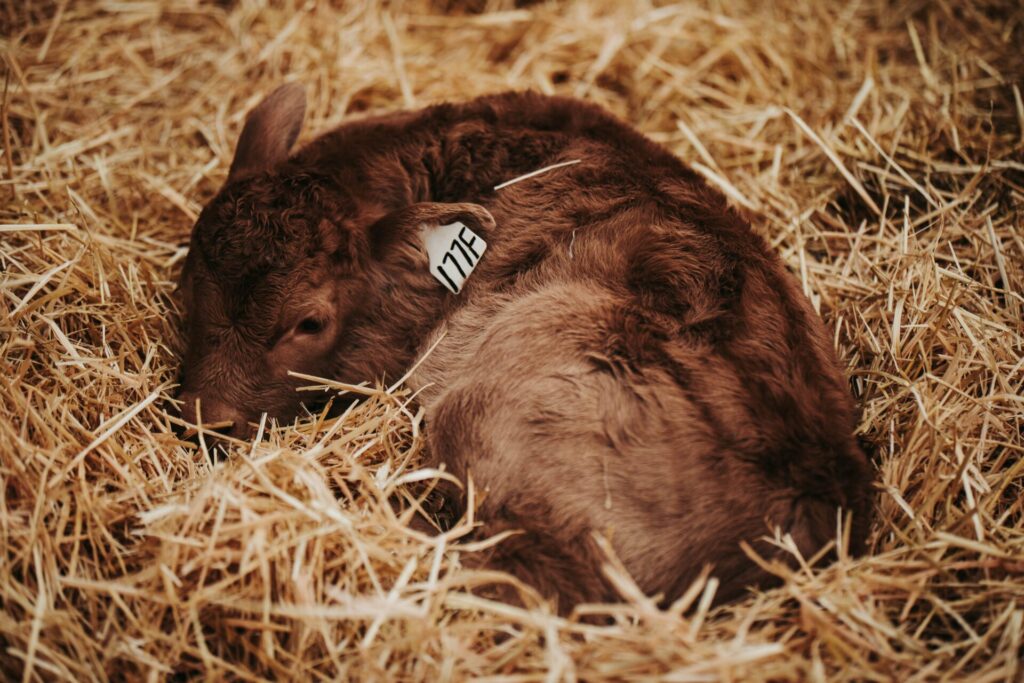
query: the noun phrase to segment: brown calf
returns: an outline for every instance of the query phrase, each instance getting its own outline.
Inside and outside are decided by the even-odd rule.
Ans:
[[[487,534],[509,528],[523,531],[499,545],[487,560],[559,600],[563,611],[579,602],[614,598],[602,574],[592,534],[603,534],[644,591],[672,600],[710,563],[725,600],[769,579],[739,547],[744,540],[768,556],[774,550],[756,540],[774,526],[790,534],[806,556],[835,536],[838,509],[853,514],[853,548],[862,545],[869,519],[870,468],[853,436],[854,406],[824,326],[777,257],[723,198],[677,158],[596,106],[568,99],[517,92],[353,122],[330,131],[289,156],[305,110],[302,88],[284,85],[249,115],[226,185],[203,211],[195,227],[181,283],[189,316],[189,347],[184,363],[184,415],[194,420],[194,400],[200,397],[205,422],[230,421],[233,434],[245,436],[262,413],[291,420],[302,408],[290,370],[353,382],[399,377],[436,341],[436,347],[410,379],[426,410],[430,452],[460,479],[470,477],[485,494],[478,515]],[[432,272],[423,241],[438,225],[462,222],[478,263],[456,295]],[[498,190],[494,186],[544,166],[580,160]]]

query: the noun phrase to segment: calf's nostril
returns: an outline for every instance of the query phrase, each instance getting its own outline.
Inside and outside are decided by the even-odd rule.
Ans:
[[[255,428],[246,420],[241,418],[234,421],[232,427],[228,433],[229,436],[243,441],[248,439],[254,434]]]
[[[181,419],[186,422],[194,423],[195,413],[195,396],[186,392],[179,392],[175,399],[178,401],[178,414]]]

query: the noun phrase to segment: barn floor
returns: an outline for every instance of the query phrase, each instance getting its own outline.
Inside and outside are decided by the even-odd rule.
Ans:
[[[8,0],[0,5],[0,54],[3,58],[0,206],[0,677],[12,680],[178,679],[198,675],[229,679],[529,680],[1020,680],[1024,650],[1024,112],[1024,7],[1014,1],[697,1],[674,4],[588,0],[515,6],[509,1],[303,2],[104,0],[97,2]],[[877,467],[877,513],[866,557],[842,556],[832,567],[777,568],[784,586],[710,611],[713,582],[701,584],[668,611],[657,610],[609,560],[624,603],[590,607],[565,620],[534,600],[523,610],[474,597],[470,589],[486,577],[460,566],[469,519],[437,539],[415,535],[390,503],[422,497],[437,474],[423,469],[418,417],[404,390],[369,390],[366,402],[343,418],[277,429],[214,467],[203,451],[176,439],[165,411],[182,349],[174,284],[194,217],[223,181],[245,111],[287,77],[306,83],[311,98],[303,140],[349,117],[516,88],[579,96],[603,104],[676,152],[745,209],[798,277],[832,329],[863,413],[859,428]]]

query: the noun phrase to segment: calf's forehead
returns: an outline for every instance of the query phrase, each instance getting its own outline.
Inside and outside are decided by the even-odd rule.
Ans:
[[[282,267],[266,269],[248,269],[241,272],[212,268],[204,264],[199,266],[193,282],[193,303],[196,308],[197,317],[206,322],[220,324],[242,324],[257,328],[272,326],[286,312],[297,307],[313,293],[310,263],[293,267]]]
[[[274,270],[298,268],[306,258],[316,253],[318,241],[305,216],[298,212],[285,210],[278,212],[237,212],[230,217],[202,216],[194,229],[192,245],[208,269],[237,278],[253,278]]]

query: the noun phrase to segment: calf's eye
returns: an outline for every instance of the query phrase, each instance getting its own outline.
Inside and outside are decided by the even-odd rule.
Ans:
[[[301,334],[310,335],[318,334],[323,331],[324,325],[322,321],[314,318],[306,318],[299,322],[296,327],[296,331]]]

